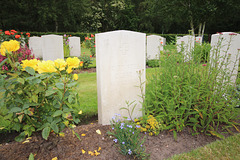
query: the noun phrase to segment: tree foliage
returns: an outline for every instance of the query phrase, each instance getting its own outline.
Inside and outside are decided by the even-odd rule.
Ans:
[[[189,30],[196,34],[198,29],[202,29],[204,23],[206,26],[206,33],[213,33],[223,31],[239,31],[240,21],[240,1],[238,0],[183,0],[80,0],[40,0],[14,0],[10,1],[6,0],[1,0],[0,3],[1,7],[0,14],[0,28],[4,30],[13,29],[28,31],[39,31],[44,32],[48,31],[61,32],[100,32],[123,29],[143,32],[166,33],[188,33]]]

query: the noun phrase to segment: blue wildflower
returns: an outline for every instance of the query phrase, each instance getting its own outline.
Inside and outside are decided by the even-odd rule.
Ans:
[[[138,125],[135,126],[138,128],[140,128],[140,126]]]
[[[125,144],[125,142],[122,142],[122,144]]]
[[[113,140],[116,144],[118,140],[116,139]]]
[[[129,149],[128,152],[129,155],[133,154],[132,153],[131,149]]]
[[[134,134],[134,132],[131,133]]]

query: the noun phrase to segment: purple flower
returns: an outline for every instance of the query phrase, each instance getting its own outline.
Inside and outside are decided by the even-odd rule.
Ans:
[[[127,120],[132,120],[129,118],[127,118]]]
[[[131,133],[134,134],[134,132]]]
[[[113,140],[116,144],[118,140],[116,139]]]
[[[140,128],[140,126],[138,125],[135,126],[138,128]]]
[[[114,130],[114,127],[111,129]]]
[[[123,126],[120,126],[120,129],[123,129]]]
[[[133,154],[132,153],[131,149],[129,149],[128,152],[129,155]]]
[[[125,142],[122,142],[122,144],[125,144]]]

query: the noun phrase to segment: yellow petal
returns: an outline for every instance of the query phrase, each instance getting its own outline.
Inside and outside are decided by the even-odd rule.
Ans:
[[[96,130],[97,134],[100,134],[101,136],[101,132],[98,128],[98,130]]]
[[[86,151],[82,149],[82,153],[85,154]]]
[[[86,136],[86,134],[81,134],[81,136]]]
[[[52,158],[52,160],[59,160],[57,159],[59,158],[56,157]]]
[[[81,109],[78,113],[78,114],[82,114],[82,110]]]
[[[101,149],[101,147],[99,147],[98,150],[99,152]]]
[[[28,140],[24,140],[26,141],[22,142],[22,144],[31,142]]]

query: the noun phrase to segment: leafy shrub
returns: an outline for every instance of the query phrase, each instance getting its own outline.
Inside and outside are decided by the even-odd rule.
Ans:
[[[85,43],[87,48],[89,48],[92,56],[93,58],[95,55],[95,37],[92,33],[91,36],[92,37],[85,37]]]
[[[108,134],[113,135],[115,138],[113,140],[117,145],[119,149],[120,153],[124,154],[125,155],[130,155],[134,157],[134,158],[147,159],[148,157],[149,156],[145,153],[145,149],[143,145],[144,141],[144,139],[141,140],[140,131],[141,130],[137,129],[141,127],[135,123],[131,119],[127,119],[127,118],[121,121],[121,119],[120,121],[121,116],[120,114],[116,114],[112,119],[111,124],[112,128],[112,132],[108,132]]]
[[[92,58],[91,60],[92,56],[92,55],[89,56],[84,53],[83,52],[83,56],[82,54],[79,58],[82,63],[82,68],[87,69],[88,69],[89,65],[92,64]]]
[[[42,135],[44,139],[47,139],[51,131],[55,132],[57,134],[61,134],[60,132],[66,127],[71,127],[80,121],[77,117],[79,112],[73,108],[79,105],[79,97],[77,93],[74,89],[77,85],[76,81],[79,77],[75,74],[71,74],[74,68],[78,68],[80,62],[78,58],[76,57],[73,58],[69,58],[65,61],[59,59],[54,61],[40,61],[36,59],[22,61],[21,66],[16,64],[15,72],[7,75],[0,75],[0,90],[1,94],[0,103],[0,119],[4,119],[6,121],[0,124],[0,129],[9,131],[14,130],[18,132],[22,131],[19,136],[14,139],[17,141],[22,141],[27,136],[31,136],[32,132],[38,131],[42,131]]]
[[[235,108],[237,101],[233,101],[233,98],[236,94],[234,87],[230,82],[230,76],[217,67],[211,67],[210,63],[206,64],[202,64],[200,60],[202,58],[202,54],[194,54],[195,58],[184,63],[184,57],[181,53],[169,52],[169,54],[160,58],[160,65],[155,74],[153,74],[147,84],[146,93],[146,99],[145,104],[147,109],[146,113],[154,116],[161,124],[162,122],[166,125],[165,129],[174,131],[174,135],[186,126],[191,126],[193,130],[197,135],[200,131],[206,134],[211,134],[220,137],[223,135],[218,134],[217,130],[220,124],[225,125],[223,127],[234,126],[238,123],[233,122],[235,121],[239,115],[239,111]],[[218,76],[223,74],[225,76]],[[213,63],[217,63],[215,60]]]
[[[0,30],[0,43],[5,42],[3,41],[15,40],[19,41],[21,44],[21,45],[25,46],[25,44],[28,44],[28,39],[29,41],[30,34],[29,32],[25,33],[23,32],[19,32],[15,30],[7,30],[3,32],[4,31]]]
[[[152,59],[154,60],[147,60],[147,61],[146,65],[150,67],[159,67],[159,60],[158,60]]]

